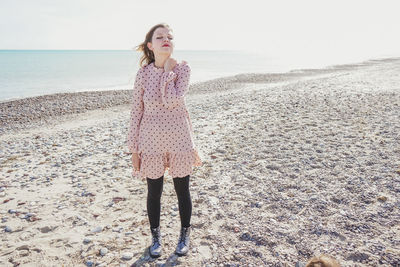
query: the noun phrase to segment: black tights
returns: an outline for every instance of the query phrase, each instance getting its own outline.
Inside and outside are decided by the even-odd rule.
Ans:
[[[147,178],[148,191],[147,200],[147,210],[151,228],[155,228],[159,226],[160,222],[160,217],[161,203],[160,201],[163,189],[163,183],[164,175],[159,178],[155,179],[151,179]],[[190,222],[192,210],[192,205],[190,193],[189,188],[189,182],[190,174],[184,177],[173,178],[174,186],[178,198],[179,210],[180,218],[182,227],[190,227]]]

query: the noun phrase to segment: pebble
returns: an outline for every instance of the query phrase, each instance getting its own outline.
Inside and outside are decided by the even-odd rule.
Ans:
[[[84,244],[87,244],[91,242],[92,240],[89,238],[85,238],[83,241]]]
[[[96,227],[91,230],[93,233],[97,233],[102,231],[103,229],[103,227],[99,226]]]
[[[123,227],[118,227],[120,228],[114,228],[113,227],[112,232],[116,232],[120,233],[123,229]]]
[[[29,246],[27,245],[24,245],[17,247],[17,250],[29,250]]]
[[[20,217],[22,219],[30,219],[28,218],[32,217],[36,215],[33,213],[28,213]]]
[[[377,199],[382,202],[383,202],[387,201],[387,197],[385,196],[379,196]]]
[[[28,256],[29,255],[29,251],[27,250],[23,250],[18,254],[21,256]]]
[[[39,228],[40,232],[43,233],[47,233],[53,230],[53,229],[48,226],[44,226],[46,227]]]
[[[12,232],[12,228],[10,226],[6,226],[5,228],[5,232]]]
[[[251,206],[252,207],[261,208],[262,207],[262,203],[261,202],[257,202],[255,203],[251,203],[250,207]]]
[[[104,247],[105,248],[101,248],[100,250],[100,254],[101,256],[105,256],[108,252],[108,249]]]
[[[122,259],[125,260],[131,260],[133,257],[133,253],[127,252],[126,252],[122,254]]]

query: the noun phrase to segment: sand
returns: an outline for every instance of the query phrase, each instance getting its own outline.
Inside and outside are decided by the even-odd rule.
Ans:
[[[281,74],[244,74],[191,85],[186,101],[193,125],[195,141],[204,165],[196,168],[191,178],[191,194],[193,203],[191,249],[186,257],[178,257],[173,254],[177,242],[180,224],[177,201],[171,177],[166,173],[162,199],[161,226],[163,236],[164,256],[153,261],[145,250],[151,241],[145,203],[147,190],[145,182],[131,177],[131,159],[125,143],[130,109],[128,90],[53,95],[0,103],[0,266],[288,266],[301,265],[314,255],[327,254],[333,256],[344,266],[398,266],[400,261],[400,59],[395,58],[334,67],[318,70],[299,70]]]

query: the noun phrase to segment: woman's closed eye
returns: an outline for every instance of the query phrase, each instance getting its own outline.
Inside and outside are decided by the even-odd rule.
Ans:
[[[164,37],[157,37],[157,39],[162,39]],[[171,37],[167,37],[171,40],[174,38]]]

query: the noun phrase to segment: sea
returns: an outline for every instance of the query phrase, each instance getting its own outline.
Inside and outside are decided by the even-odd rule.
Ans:
[[[139,64],[141,55],[138,51],[122,50],[0,50],[0,103],[16,99],[58,93],[68,93],[98,90],[132,89]],[[178,60],[186,60],[190,65],[192,70],[190,83],[195,83],[222,77],[230,76],[242,73],[276,73],[305,68],[321,68],[337,64],[354,63],[369,59],[390,57],[394,55],[383,55],[372,57],[367,55],[359,57],[290,57],[272,54],[247,51],[227,50],[175,50],[172,56]]]

